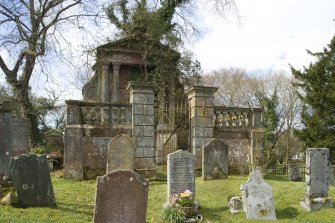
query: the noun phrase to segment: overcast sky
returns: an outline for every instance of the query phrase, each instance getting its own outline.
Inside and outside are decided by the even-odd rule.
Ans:
[[[208,31],[200,41],[195,44],[192,50],[200,62],[205,73],[223,68],[232,66],[244,68],[250,71],[257,70],[279,70],[283,69],[289,71],[289,64],[300,69],[304,64],[306,67],[313,58],[306,53],[306,48],[313,52],[322,50],[330,41],[334,34],[335,28],[335,0],[236,0],[237,5],[241,18],[239,23],[235,21],[223,21],[207,16],[203,21]]]

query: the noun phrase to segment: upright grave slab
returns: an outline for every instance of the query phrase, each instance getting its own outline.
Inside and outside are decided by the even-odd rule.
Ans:
[[[13,181],[18,197],[18,203],[23,206],[39,207],[46,206],[55,206],[56,204],[53,188],[48,167],[47,157],[44,155],[39,156],[32,154],[28,156],[24,154],[18,157],[14,162],[12,170],[12,175]]]
[[[195,198],[195,155],[183,150],[179,150],[173,153],[172,153],[167,156],[167,202],[170,196],[172,195],[181,193],[188,189],[193,192],[193,198]]]
[[[7,109],[0,108],[0,175],[1,179],[0,182],[1,182],[4,176],[8,176],[10,169],[10,160],[12,156],[12,152],[11,129],[10,125],[11,119],[11,111]]]
[[[305,189],[305,198],[300,199],[300,206],[310,212],[318,210],[324,207],[333,207],[333,201],[328,197],[329,175],[329,148],[309,148],[306,152],[306,166]]]
[[[276,216],[275,209],[272,187],[266,183],[263,179],[261,172],[255,169],[250,173],[247,183],[240,185],[242,197],[243,205],[243,209],[246,213],[246,219],[263,220],[276,220]]]
[[[142,177],[142,176],[131,170],[116,170],[106,174],[106,175],[97,177],[96,204],[95,203],[94,220],[95,223],[146,223],[146,213],[148,190],[149,182]]]
[[[107,168],[106,173],[108,173],[114,170],[119,169],[125,169],[134,170],[135,156],[135,149],[130,137],[126,135],[118,135],[111,140],[108,147],[107,162]]]
[[[228,176],[228,146],[218,139],[214,139],[210,141],[210,142],[203,146],[202,153],[202,176],[203,180],[220,179],[227,178]]]

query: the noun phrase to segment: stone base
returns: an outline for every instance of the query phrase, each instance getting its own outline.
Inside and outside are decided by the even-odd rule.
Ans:
[[[300,206],[307,210],[309,212],[316,211],[322,208],[332,208],[333,206],[333,200],[327,197],[321,197],[319,198],[310,198],[312,199],[306,198],[302,198],[300,201]]]

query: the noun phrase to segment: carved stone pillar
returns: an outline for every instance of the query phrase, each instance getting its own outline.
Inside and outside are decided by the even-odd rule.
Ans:
[[[120,64],[118,63],[113,63],[113,71],[112,88],[112,102],[120,102],[120,84],[119,86],[120,81],[119,74]]]
[[[104,64],[103,66],[101,80],[101,101],[104,102],[108,102],[108,88],[109,90],[108,83],[108,78],[109,64]]]

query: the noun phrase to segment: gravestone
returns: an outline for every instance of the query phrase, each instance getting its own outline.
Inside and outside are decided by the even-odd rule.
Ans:
[[[3,178],[7,178],[9,174],[10,168],[10,160],[12,156],[12,146],[10,126],[11,118],[11,114],[10,110],[0,108],[0,182],[2,185]]]
[[[183,150],[179,150],[173,153],[172,153],[167,156],[167,202],[170,196],[176,194],[183,192],[187,189],[193,191],[193,197],[195,200],[195,155]]]
[[[300,171],[298,167],[294,165],[290,165],[292,166],[289,166],[288,171],[288,177],[290,181],[299,181],[301,180]]]
[[[335,186],[334,173],[334,165],[330,165],[329,168],[329,186]]]
[[[309,148],[306,152],[306,166],[305,189],[305,198],[300,199],[300,206],[304,207],[309,212],[318,210],[323,207],[333,207],[333,201],[328,197],[329,175],[329,148]]]
[[[107,162],[107,166],[106,173],[108,173],[114,170],[119,169],[125,169],[134,170],[135,160],[135,149],[130,137],[126,135],[118,135],[111,140],[108,147]]]
[[[18,156],[22,154],[26,154],[29,153],[29,123],[27,119],[25,119],[18,117],[12,116],[11,120],[12,148],[12,152],[13,156]]]
[[[53,188],[48,167],[48,163],[46,155],[38,156],[34,154],[27,155],[23,154],[16,159],[14,159],[12,170],[12,175],[14,186],[16,190],[18,198],[18,203],[23,206],[30,206],[34,207],[43,206],[56,206],[55,196],[54,198]]]
[[[149,182],[142,177],[142,176],[131,170],[116,170],[106,174],[106,175],[97,177],[96,201],[94,215],[94,223],[146,223],[146,213],[148,190]]]
[[[202,176],[203,180],[220,179],[227,178],[228,176],[228,146],[218,139],[213,139],[208,143],[203,146],[202,153]]]
[[[259,170],[254,169],[250,174],[247,182],[240,186],[242,197],[243,205],[243,209],[246,213],[246,219],[263,220],[276,220],[276,216],[275,209],[272,187],[266,183],[263,179],[262,174]]]

